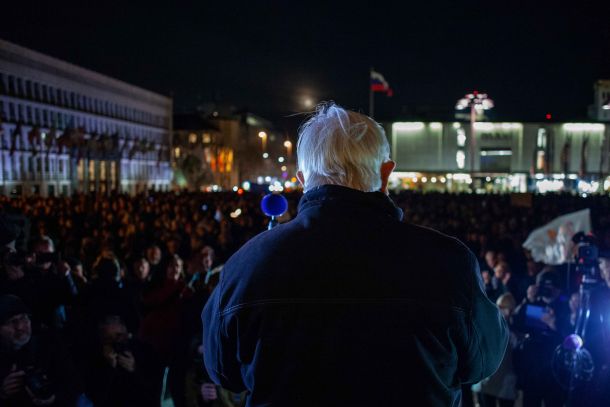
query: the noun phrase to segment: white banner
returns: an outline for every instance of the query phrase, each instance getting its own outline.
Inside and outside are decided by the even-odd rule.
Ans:
[[[571,239],[578,232],[590,233],[591,229],[590,214],[590,209],[586,209],[558,217],[546,225],[535,230],[531,233],[523,244],[523,247],[531,251],[532,256],[535,261],[542,262],[549,265],[557,265],[572,261],[572,250],[574,246]]]

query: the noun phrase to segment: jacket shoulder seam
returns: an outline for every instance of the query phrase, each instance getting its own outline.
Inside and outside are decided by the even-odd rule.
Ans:
[[[404,298],[381,298],[377,299],[363,298],[304,298],[282,298],[278,299],[268,299],[245,302],[226,308],[218,313],[221,317],[246,308],[253,308],[259,306],[293,304],[385,304],[394,304],[417,303],[444,307],[463,314],[468,314],[468,311],[460,307],[447,304],[443,304],[435,302]]]

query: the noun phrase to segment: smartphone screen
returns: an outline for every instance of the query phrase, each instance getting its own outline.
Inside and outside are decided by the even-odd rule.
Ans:
[[[527,327],[542,329],[546,329],[548,327],[546,323],[544,323],[542,319],[544,315],[548,313],[547,308],[543,306],[533,305],[526,305],[526,318],[525,322]]]

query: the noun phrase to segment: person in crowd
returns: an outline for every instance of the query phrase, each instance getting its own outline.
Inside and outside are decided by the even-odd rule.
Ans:
[[[554,271],[548,270],[538,275],[536,284],[528,287],[527,296],[515,311],[515,330],[521,334],[524,338],[515,351],[515,360],[518,379],[518,386],[523,392],[523,407],[540,407],[543,401],[546,407],[562,406],[567,395],[557,384],[553,376],[552,365],[554,351],[562,342],[564,337],[570,333],[569,306],[565,297],[561,293],[558,274]]]
[[[508,292],[503,294],[497,299],[496,303],[511,330],[510,336],[509,345],[499,368],[493,375],[481,382],[480,401],[480,407],[496,407],[497,404],[500,407],[513,407],[517,396],[517,378],[513,363],[513,349],[517,346],[518,340],[516,334],[512,331],[513,321],[513,316],[516,306],[516,302],[512,294]]]
[[[297,148],[299,167],[298,177],[305,190],[297,217],[248,241],[224,266],[221,282],[208,301],[203,313],[205,367],[214,382],[236,393],[248,390],[248,406],[268,406],[397,405],[405,402],[405,392],[413,405],[457,405],[461,396],[460,384],[479,381],[495,372],[502,360],[508,339],[506,323],[495,305],[487,299],[483,291],[477,257],[460,242],[438,232],[401,222],[403,213],[387,196],[387,184],[395,163],[389,159],[389,146],[382,128],[370,118],[329,103],[321,107],[302,128]],[[448,326],[455,326],[464,336],[450,336]]]
[[[519,282],[517,288],[512,292],[518,304],[519,304],[525,299],[527,295],[527,291],[529,287],[536,284],[536,280],[537,276],[543,269],[543,265],[530,258],[526,260],[526,273],[523,277]]]
[[[150,272],[152,276],[156,276],[163,273],[162,254],[160,247],[156,244],[151,244],[146,250],[146,258],[149,264]]]
[[[481,273],[482,280],[485,288],[485,292],[490,301],[495,302],[502,294],[506,292],[506,289],[502,282],[493,272],[491,273],[487,270],[482,270]]]
[[[129,332],[126,325],[118,315],[108,315],[100,320],[97,326],[97,334],[94,339],[84,351],[81,358],[81,371],[84,377],[86,395],[92,402],[94,406],[123,407],[159,407],[161,398],[162,369],[152,348],[132,337]]]
[[[513,276],[512,270],[508,262],[504,261],[499,261],[494,268],[494,277],[500,282],[501,282],[506,291],[511,293],[518,290],[518,285],[517,280]]]
[[[184,350],[184,340],[186,328],[184,324],[188,301],[194,296],[194,289],[186,284],[183,261],[178,255],[173,255],[166,264],[165,275],[157,278],[143,294],[142,303],[147,312],[142,321],[139,332],[139,337],[153,347],[157,353],[162,364],[169,368],[168,379],[169,389],[176,406],[184,406],[184,380],[185,370],[180,356]]]
[[[18,226],[13,222],[4,214],[0,212],[0,253],[4,254],[6,252],[16,252],[16,241],[19,235],[19,230]]]
[[[137,329],[141,317],[131,291],[127,287],[125,282],[121,275],[121,268],[117,258],[111,251],[105,251],[98,258],[93,266],[93,275],[95,276],[84,298],[85,315],[87,320],[82,323],[87,324],[94,323],[106,315],[117,315],[121,317],[130,331]],[[89,326],[89,329],[94,329],[94,326]]]
[[[174,255],[166,265],[164,276],[159,276],[156,281],[152,282],[150,288],[143,293],[143,304],[147,311],[147,315],[143,318],[140,328],[139,337],[144,341],[150,343],[157,352],[164,363],[169,363],[172,349],[177,334],[180,330],[180,317],[186,299],[192,297],[192,291],[187,285],[184,279],[183,261],[178,255]]]
[[[482,271],[489,271],[492,275],[498,261],[498,254],[495,250],[489,249],[485,251],[484,258],[484,264],[482,268]]]
[[[73,302],[78,295],[78,288],[70,272],[70,268],[67,262],[63,261],[55,250],[55,244],[49,236],[40,236],[34,240],[32,247],[32,253],[25,265],[25,270],[32,280],[34,289],[32,309],[35,318],[35,322],[43,324],[50,328],[60,330],[65,326],[67,317],[67,309]]]
[[[30,312],[24,303],[18,297],[11,295],[0,295],[0,405],[8,407],[15,406],[23,407],[32,406],[62,406],[75,405],[80,393],[80,384],[69,356],[60,342],[47,332],[33,333],[30,317]]]

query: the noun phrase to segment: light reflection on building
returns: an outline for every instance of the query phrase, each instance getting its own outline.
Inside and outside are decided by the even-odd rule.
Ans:
[[[172,113],[172,100],[166,97],[5,41],[0,40],[0,193],[19,195],[39,194],[44,195],[67,195],[77,191],[97,191],[103,193],[115,190],[134,193],[149,189],[168,190],[171,179],[169,153]]]

